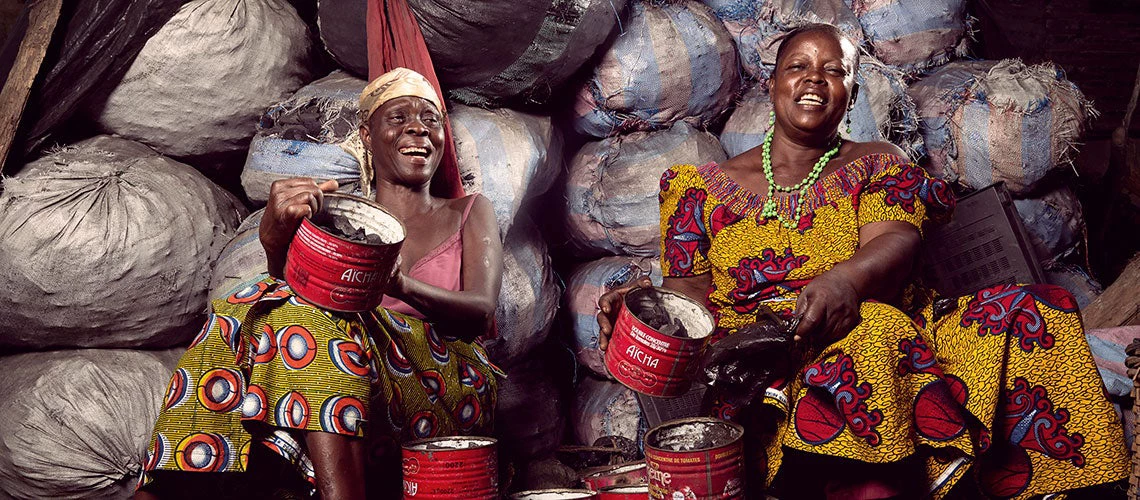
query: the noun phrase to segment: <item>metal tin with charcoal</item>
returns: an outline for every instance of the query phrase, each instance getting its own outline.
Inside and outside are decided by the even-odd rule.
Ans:
[[[543,489],[541,490],[535,490],[521,491],[513,494],[508,498],[511,500],[577,500],[598,499],[598,493],[589,490],[569,489]]]
[[[403,489],[403,499],[432,499],[436,500],[479,499],[499,499],[496,439],[483,437],[445,437],[417,440],[402,445]]]
[[[744,499],[743,429],[740,425],[713,418],[700,417],[674,420],[663,423],[649,431],[645,437],[645,454],[648,467],[649,497],[656,500],[668,500],[679,498],[702,500],[707,499]]]
[[[583,472],[581,481],[589,490],[600,491],[605,488],[615,486],[644,484],[647,480],[645,461],[636,462],[591,468]]]
[[[713,317],[702,305],[677,292],[657,287],[645,287],[631,290],[624,297],[605,356],[606,367],[616,380],[638,392],[655,397],[675,397],[684,393],[689,387],[699,365],[706,342],[714,327]]]
[[[598,500],[643,500],[648,498],[649,486],[646,484],[638,485],[626,485],[609,487],[600,490]]]
[[[380,304],[384,291],[383,286],[397,260],[406,232],[399,220],[376,202],[362,198],[336,193],[326,193],[320,212],[302,221],[289,247],[285,269],[285,279],[293,290],[303,299],[323,309],[345,312],[361,312],[371,310]]]

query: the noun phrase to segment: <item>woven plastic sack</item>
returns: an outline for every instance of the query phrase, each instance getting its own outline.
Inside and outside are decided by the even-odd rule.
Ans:
[[[685,122],[677,122],[670,129],[654,132],[636,132],[585,144],[571,162],[567,184],[567,235],[574,252],[581,257],[612,255],[656,256],[659,252],[660,224],[658,202],[659,180],[663,171],[676,164],[701,164],[724,161],[726,157],[717,139],[709,133],[696,130]]]
[[[577,384],[576,397],[571,411],[574,439],[580,445],[591,445],[599,438],[606,436],[621,436],[641,445],[642,438],[647,430],[647,423],[643,417],[634,391],[617,382],[585,377]]]
[[[69,146],[29,164],[17,176],[5,178],[0,199],[0,347],[31,349],[86,347],[163,348],[187,343],[200,326],[207,296],[211,266],[246,211],[237,200],[190,167],[164,157],[140,143],[108,136],[100,136]]]
[[[1062,186],[1037,198],[1014,200],[1014,205],[1028,233],[1030,241],[1038,259],[1045,267],[1069,256],[1084,238],[1086,226],[1080,201],[1070,188]]]
[[[1094,113],[1090,103],[1073,83],[1065,79],[1061,71],[1051,62],[1029,66],[1014,58],[1000,61],[957,62],[949,64],[912,85],[908,91],[919,108],[920,124],[928,157],[927,169],[934,175],[975,190],[1002,180],[1013,195],[1025,195],[1052,170],[1071,167],[1076,144]]]
[[[340,186],[339,191],[360,195],[360,166],[357,160],[338,145],[359,128],[358,99],[367,82],[340,71],[335,71],[329,75],[307,85],[285,100],[273,105],[262,115],[257,127],[257,132],[251,142],[241,177],[242,185],[247,196],[253,202],[263,204],[267,201],[271,184],[275,181],[295,177],[311,177],[320,181],[336,179]]]
[[[625,31],[603,55],[589,80],[578,90],[575,106],[575,130],[588,136],[605,137],[630,130],[657,130],[683,119],[699,127],[707,126],[719,117],[729,106],[739,82],[736,57],[731,38],[709,8],[692,0],[657,5],[649,2],[633,2],[624,26]]]
[[[265,209],[261,209],[251,214],[242,222],[221,252],[215,262],[209,288],[209,301],[224,298],[268,276],[267,257],[259,239],[259,227]]]
[[[757,79],[767,79],[772,72],[779,43],[777,39],[783,34],[797,26],[810,23],[824,23],[836,25],[858,46],[863,44],[863,31],[855,15],[843,0],[702,0],[712,8],[734,40],[741,65],[746,73]]]
[[[868,56],[864,56],[856,78],[859,88],[855,106],[851,111],[851,133],[846,132],[846,122],[840,125],[840,133],[845,138],[861,142],[876,141],[887,141],[899,146],[912,158],[920,157],[922,150],[922,137],[918,130],[918,116],[915,104],[906,92],[906,86],[901,74]],[[771,106],[768,94],[763,84],[758,84],[743,95],[727,121],[719,139],[729,156],[733,157],[762,144],[767,132]]]
[[[1046,281],[1050,284],[1062,287],[1069,291],[1075,298],[1079,307],[1083,309],[1094,301],[1103,291],[1103,287],[1083,269],[1079,266],[1060,264],[1053,264],[1045,269]]]
[[[489,110],[451,104],[449,111],[463,187],[467,193],[481,193],[492,202],[502,237],[506,236],[524,202],[546,192],[562,170],[562,138],[558,130],[554,128],[550,118],[506,109]]]
[[[0,491],[17,499],[129,499],[133,493],[146,453],[151,431],[158,414],[168,380],[184,348],[167,351],[89,350],[68,350],[14,355],[0,358],[0,372],[4,373],[5,383],[0,386]]]
[[[620,22],[618,16],[627,0],[486,0],[475,2],[458,2],[451,0],[409,0],[408,4],[415,12],[442,84],[449,89],[451,97],[467,104],[483,107],[497,107],[507,103],[546,102],[554,91],[587,62]],[[321,38],[330,54],[345,68],[358,75],[367,75],[366,8],[367,0],[318,0],[318,19]]]
[[[634,281],[644,275],[649,275],[655,285],[660,285],[662,279],[659,262],[656,258],[614,256],[601,258],[581,265],[574,269],[568,280],[564,306],[570,323],[572,336],[571,345],[579,364],[591,370],[594,374],[604,377],[611,378],[604,364],[604,352],[599,349],[599,330],[596,317],[598,300],[603,294],[611,289]]]
[[[945,63],[966,54],[970,37],[970,27],[965,12],[966,0],[845,0],[852,8],[863,28],[866,38],[876,57],[888,64],[899,67],[909,72],[919,72]]]
[[[557,311],[562,290],[553,272],[547,246],[538,229],[528,217],[518,220],[506,238],[503,251],[503,275],[496,315],[496,338],[486,340],[484,344],[492,361],[500,366],[508,367],[523,360],[549,337],[554,316]]]
[[[548,456],[561,444],[566,424],[566,402],[556,383],[546,360],[542,358],[533,358],[505,370],[507,377],[499,379],[495,418],[495,437],[499,439],[500,458],[512,458],[525,461],[532,458]]]
[[[180,157],[243,150],[254,133],[258,117],[265,109],[288,96],[309,80],[308,62],[311,41],[306,25],[289,3],[281,0],[194,0],[183,5],[176,15],[148,41],[102,109],[94,111],[102,130],[147,144],[166,155]]]

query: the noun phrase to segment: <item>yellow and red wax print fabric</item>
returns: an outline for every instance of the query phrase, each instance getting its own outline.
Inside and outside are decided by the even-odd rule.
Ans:
[[[870,301],[860,305],[861,323],[846,337],[811,355],[790,380],[780,381],[767,390],[764,402],[782,410],[783,418],[767,450],[769,484],[781,466],[784,449],[875,463],[897,462],[916,453],[926,461],[931,495],[939,499],[970,470],[982,491],[992,496],[1022,498],[1123,479],[1130,473],[1120,423],[1107,399],[1083,333],[1076,301],[1063,289],[1047,285],[1000,285],[942,304],[937,315],[932,304],[911,300],[899,307]],[[953,199],[948,187],[905,159],[891,154],[868,155],[819,180],[802,200],[797,194],[777,199],[780,212],[790,218],[798,204],[804,204],[803,216],[793,230],[759,215],[765,198],[735,183],[715,164],[673,166],[661,176],[662,269],[665,276],[680,277],[711,273],[712,281],[707,304],[717,323],[714,341],[749,323],[762,304],[788,317],[800,290],[815,277],[850,258],[858,248],[859,227],[877,221],[905,221],[921,229],[929,213],[953,207]],[[733,420],[745,402],[717,401],[713,416]]]
[[[315,484],[312,464],[305,450],[303,432],[326,432],[369,439],[372,447],[421,438],[455,435],[489,435],[497,391],[493,368],[480,345],[439,335],[429,323],[381,308],[366,314],[341,314],[318,309],[295,295],[286,283],[269,278],[213,302],[209,319],[181,359],[171,379],[149,446],[141,485],[153,480],[153,471],[244,472],[251,446],[265,446],[293,463],[310,484]]]

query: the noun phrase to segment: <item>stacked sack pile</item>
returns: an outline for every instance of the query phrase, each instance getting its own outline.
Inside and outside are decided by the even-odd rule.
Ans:
[[[1086,305],[1099,287],[1070,262],[1085,229],[1078,200],[1065,183],[1075,144],[1093,111],[1077,89],[1052,65],[1027,66],[1017,61],[962,61],[972,30],[962,0],[494,0],[455,3],[448,0],[411,0],[447,96],[464,190],[490,198],[504,244],[504,273],[494,336],[483,342],[508,377],[501,380],[496,422],[501,456],[517,470],[511,488],[574,486],[568,475],[530,469],[567,444],[620,448],[623,461],[634,457],[647,426],[633,392],[608,376],[598,344],[595,303],[604,292],[645,275],[660,285],[658,192],[660,174],[671,165],[721,162],[763,143],[771,106],[765,84],[773,69],[777,38],[802,22],[835,23],[864,49],[849,138],[893,141],[934,175],[953,181],[965,191],[1005,180],[1051,280],[1068,288]],[[367,69],[364,0],[312,0],[307,21],[283,0],[187,1],[144,48],[115,92],[85,113],[105,134],[50,151],[4,180],[0,201],[0,351],[0,368],[11,380],[0,396],[0,497],[125,498],[129,496],[174,362],[202,323],[207,303],[266,276],[265,258],[257,233],[271,182],[295,176],[337,180],[343,192],[362,194],[368,188],[357,160],[338,145],[359,127],[357,103]],[[561,370],[560,343],[573,354],[575,370]],[[230,194],[200,171],[219,179],[241,179]],[[245,157],[219,173],[215,157]]]

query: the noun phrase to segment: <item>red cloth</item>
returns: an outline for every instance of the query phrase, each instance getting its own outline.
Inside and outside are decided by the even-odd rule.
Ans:
[[[398,67],[405,67],[424,75],[433,86],[442,101],[444,95],[440,86],[424,37],[413,12],[405,0],[368,0],[366,21],[369,74],[369,80]],[[431,191],[433,195],[446,198],[458,198],[464,196],[450,124],[444,108],[445,146],[441,162],[432,180]]]

